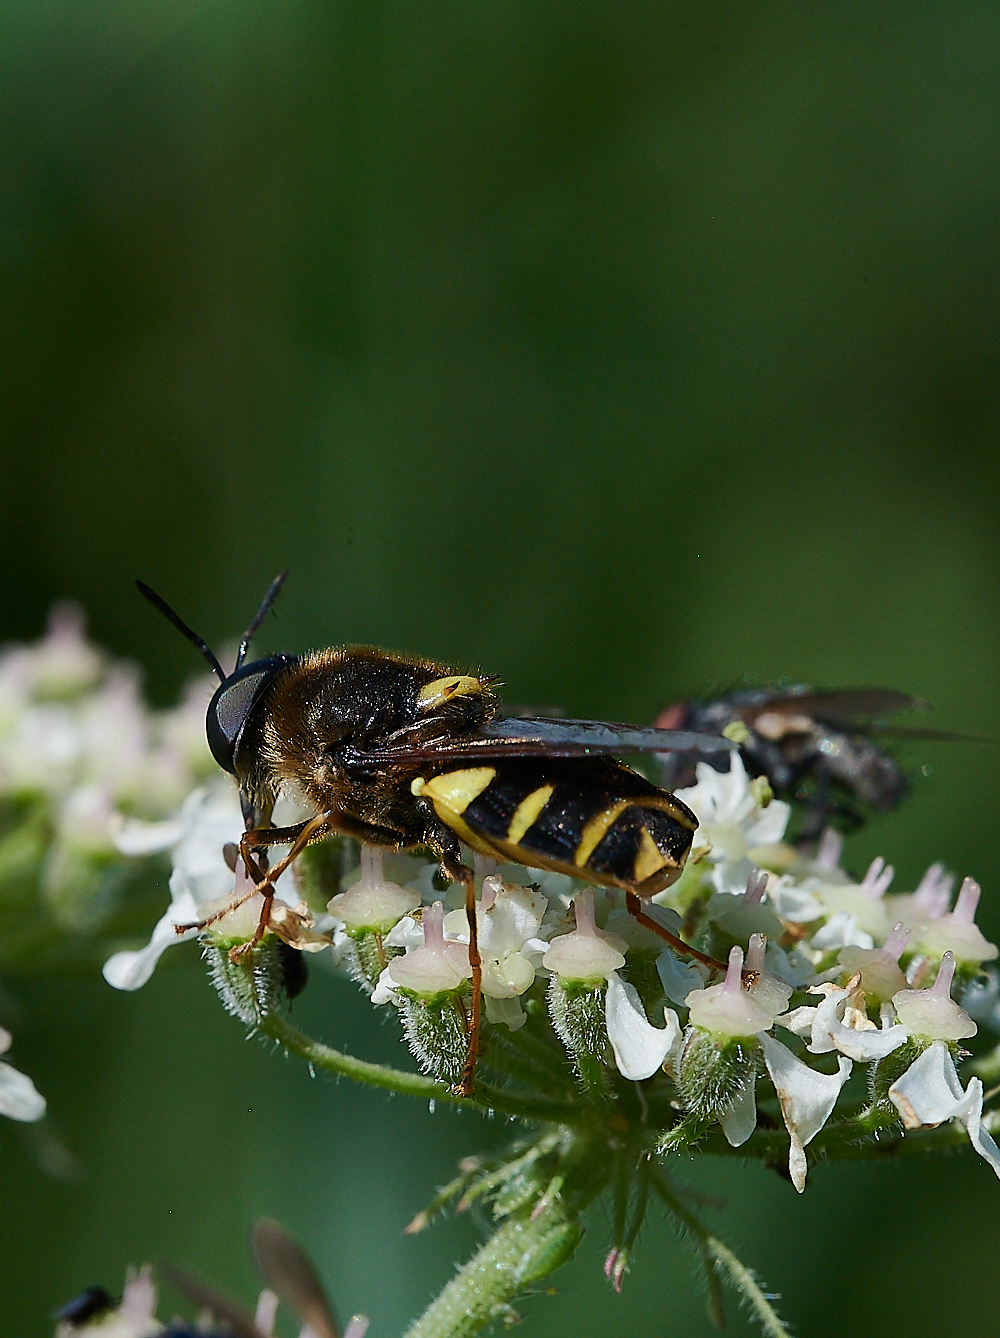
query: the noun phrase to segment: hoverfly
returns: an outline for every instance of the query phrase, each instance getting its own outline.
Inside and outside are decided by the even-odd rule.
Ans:
[[[591,883],[625,890],[627,908],[639,922],[685,953],[724,969],[669,933],[642,910],[641,903],[680,877],[698,821],[685,805],[613,755],[685,750],[711,754],[731,750],[733,744],[721,737],[584,720],[501,717],[495,679],[360,645],[302,654],[280,654],[245,664],[248,646],[282,586],[284,574],[273,582],[240,644],[234,671],[227,675],[209,646],[149,587],[138,581],[139,590],[202,652],[221,682],[206,712],[208,742],[217,763],[239,783],[246,828],[238,851],[249,877],[265,901],[254,937],[235,954],[250,952],[269,927],[276,880],[307,845],[337,832],[391,850],[423,847],[432,850],[446,876],[464,885],[469,926],[472,993],[468,1054],[460,1092],[470,1095],[478,1041],[481,973],[472,870],[462,860],[460,841],[486,857],[564,873]],[[270,819],[280,792],[291,793],[315,815],[293,827],[274,827]],[[267,868],[266,849],[279,844],[291,847],[273,868]]]
[[[777,797],[804,801],[806,810],[799,837],[802,843],[818,839],[831,817],[850,830],[862,825],[864,818],[857,805],[885,812],[893,810],[907,793],[908,781],[897,761],[874,739],[961,740],[973,736],[924,728],[887,726],[883,720],[897,712],[928,709],[926,702],[894,689],[869,688],[816,691],[802,683],[782,688],[761,687],[734,691],[710,702],[679,701],[666,708],[656,720],[658,726],[727,736],[738,744],[749,774],[766,776]],[[662,781],[671,788],[681,788],[694,781],[692,759],[668,756],[661,760]]]

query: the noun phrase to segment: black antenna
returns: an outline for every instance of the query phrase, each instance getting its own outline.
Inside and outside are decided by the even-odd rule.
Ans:
[[[271,583],[252,621],[241,639],[234,672],[241,667],[246,657],[249,645],[262,623],[283,586],[288,574],[287,570],[278,575]]]
[[[193,631],[165,601],[150,587],[140,579],[136,579],[135,583],[140,593],[172,623],[200,652],[208,662],[223,684],[227,681],[227,677],[219,661],[202,637]]]

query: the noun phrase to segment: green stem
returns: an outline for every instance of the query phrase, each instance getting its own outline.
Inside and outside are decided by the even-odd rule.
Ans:
[[[770,1303],[769,1299],[760,1287],[752,1271],[748,1268],[715,1236],[709,1235],[706,1239],[706,1246],[713,1260],[727,1272],[730,1281],[761,1326],[768,1338],[791,1338],[790,1333]]]
[[[315,1066],[362,1083],[397,1093],[467,1108],[471,1106],[484,1111],[495,1110],[515,1117],[542,1122],[578,1122],[582,1113],[578,1103],[552,1101],[499,1089],[484,1083],[478,1083],[474,1098],[460,1097],[436,1079],[362,1060],[316,1041],[294,1028],[285,1018],[271,1014],[260,1023],[258,1030]]]
[[[717,1307],[713,1317],[721,1328],[721,1306],[717,1291],[718,1283],[716,1268],[721,1267],[727,1275],[730,1283],[749,1307],[768,1338],[791,1338],[790,1334],[759,1285],[752,1271],[738,1259],[728,1247],[710,1232],[675,1191],[662,1170],[651,1170],[649,1179],[654,1188],[666,1205],[697,1240],[705,1262],[709,1281],[710,1297]],[[710,1314],[714,1308],[710,1303]]]

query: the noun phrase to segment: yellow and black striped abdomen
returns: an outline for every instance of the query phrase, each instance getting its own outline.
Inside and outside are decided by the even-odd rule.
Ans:
[[[534,867],[557,870],[594,883],[622,887],[648,896],[673,882],[682,870],[698,821],[683,804],[636,773],[616,762],[540,762],[527,759],[453,771],[413,782],[413,792],[428,798],[440,819],[471,847],[486,855]]]

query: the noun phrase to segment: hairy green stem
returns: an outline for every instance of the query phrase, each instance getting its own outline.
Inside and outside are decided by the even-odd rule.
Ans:
[[[362,1060],[316,1041],[296,1029],[283,1017],[271,1013],[262,1021],[257,1030],[315,1066],[362,1083],[397,1093],[459,1106],[498,1111],[515,1117],[542,1122],[574,1122],[579,1120],[582,1112],[578,1103],[558,1102],[500,1089],[484,1083],[477,1083],[474,1098],[462,1098],[436,1079]]]
[[[405,1338],[470,1338],[494,1319],[513,1318],[511,1304],[520,1290],[544,1278],[571,1256],[583,1232],[576,1215],[569,1214],[556,1193],[537,1215],[522,1213],[507,1219],[487,1242],[457,1274],[406,1333]]]
[[[713,1235],[706,1237],[706,1247],[712,1258],[728,1275],[730,1281],[768,1338],[791,1338],[790,1332],[785,1326],[757,1281],[752,1271],[739,1260],[726,1245]]]

